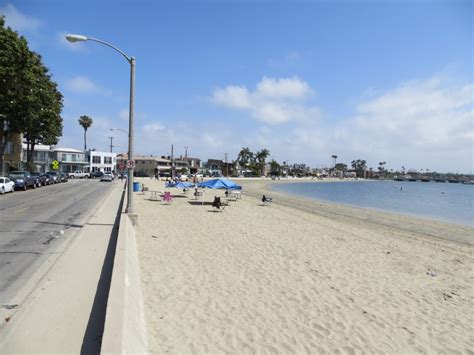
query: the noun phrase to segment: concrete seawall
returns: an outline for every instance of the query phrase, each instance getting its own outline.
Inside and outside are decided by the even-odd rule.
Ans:
[[[135,236],[135,232],[132,222],[127,214],[122,213],[120,220],[120,224],[112,278],[108,301],[101,352],[103,354],[132,354],[143,354],[148,352],[148,346],[143,303],[143,297],[140,278],[138,257]]]

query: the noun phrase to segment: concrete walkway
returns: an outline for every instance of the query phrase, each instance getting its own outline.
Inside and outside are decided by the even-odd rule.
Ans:
[[[54,265],[23,304],[20,304],[18,310],[12,310],[6,319],[1,319],[0,338],[0,353],[73,353],[96,354],[100,352],[101,339],[105,315],[105,311],[118,229],[118,220],[124,185],[114,181],[110,193],[97,208],[68,249],[64,251]]]

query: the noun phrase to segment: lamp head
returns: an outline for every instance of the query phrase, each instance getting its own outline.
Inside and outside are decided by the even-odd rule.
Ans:
[[[89,39],[85,36],[76,34],[68,34],[67,33],[66,38],[69,42],[75,43],[73,42],[86,41]]]

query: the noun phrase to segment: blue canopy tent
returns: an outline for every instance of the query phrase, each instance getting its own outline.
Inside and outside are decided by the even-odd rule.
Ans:
[[[211,180],[199,183],[197,186],[201,188],[220,189],[235,190],[239,190],[243,188],[232,181],[231,181],[227,179],[215,179]]]
[[[167,189],[169,187],[173,187],[181,189],[188,189],[194,187],[194,184],[188,182],[184,182],[178,181],[180,182],[168,182],[166,185]]]

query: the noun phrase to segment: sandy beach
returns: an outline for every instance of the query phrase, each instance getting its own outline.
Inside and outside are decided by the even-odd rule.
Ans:
[[[279,182],[256,180],[239,182],[244,186],[243,198],[229,203],[223,212],[215,212],[210,203],[216,195],[224,197],[224,191],[206,190],[203,197],[204,204],[194,201],[192,190],[185,195],[181,190],[170,189],[174,197],[171,204],[150,200],[150,192],[136,195],[136,207],[139,218],[137,240],[149,344],[151,353],[388,353],[472,353],[474,347],[473,246],[465,243],[474,237],[474,228],[374,211],[307,200],[270,191],[266,185]],[[143,178],[148,189],[164,191],[164,182]],[[268,206],[262,206],[260,199],[263,192],[275,200]]]

